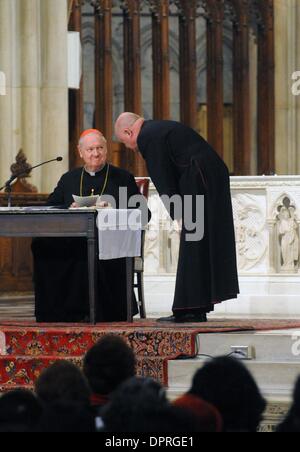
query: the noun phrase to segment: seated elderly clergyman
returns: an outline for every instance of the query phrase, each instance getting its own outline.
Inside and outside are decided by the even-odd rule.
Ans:
[[[35,310],[37,322],[80,322],[87,321],[89,317],[89,305],[87,243],[85,239],[77,238],[35,239],[32,246],[34,260]],[[78,147],[79,153],[85,164],[84,168],[78,168],[63,175],[54,191],[49,197],[47,202],[48,206],[57,206],[67,208],[76,207],[72,195],[84,196],[97,195],[112,197],[115,201],[115,206],[119,209],[119,190],[122,186],[127,189],[127,201],[132,197],[140,194],[133,175],[122,169],[115,167],[107,162],[107,143],[102,133],[94,129],[89,129],[81,135]],[[109,261],[98,261],[99,301],[104,320],[108,322],[117,321],[126,321],[127,316],[126,301],[126,263],[123,258]],[[136,302],[134,303],[134,314],[138,313]]]

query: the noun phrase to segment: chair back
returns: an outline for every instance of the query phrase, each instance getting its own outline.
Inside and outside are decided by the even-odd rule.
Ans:
[[[150,178],[146,178],[138,177],[139,178],[135,178],[137,184],[140,192],[148,201],[149,195],[149,190],[150,182]]]

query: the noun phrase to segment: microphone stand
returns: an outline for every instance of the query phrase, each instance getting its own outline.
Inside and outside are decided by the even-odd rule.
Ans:
[[[11,184],[7,184],[5,191],[8,195],[8,208],[10,209],[12,205],[12,188]]]
[[[35,166],[31,167],[26,170],[20,171],[14,175],[11,176],[9,180],[5,183],[3,187],[0,188],[0,193],[4,188],[6,193],[8,194],[8,208],[11,208],[12,202],[12,186],[11,184],[19,177],[23,175],[25,176],[30,174],[32,170],[46,164],[52,162],[56,161],[60,162],[64,159],[62,157],[58,157],[45,162],[44,162]]]
[[[11,208],[12,204],[12,182],[17,179],[20,175],[26,175],[30,173],[31,169],[27,171],[23,171],[22,173],[18,173],[17,175],[13,176],[6,182],[4,186],[0,188],[0,192],[1,191],[5,188],[5,193],[9,194],[8,195],[8,208]]]

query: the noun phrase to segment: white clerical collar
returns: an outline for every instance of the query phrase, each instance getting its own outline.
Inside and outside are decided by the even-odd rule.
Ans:
[[[103,170],[103,168],[107,165],[105,165],[96,172],[89,171],[85,166],[84,168],[85,172],[89,174],[90,176],[94,177]]]

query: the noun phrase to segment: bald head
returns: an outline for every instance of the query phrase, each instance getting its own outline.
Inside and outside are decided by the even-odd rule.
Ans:
[[[141,117],[135,113],[125,112],[120,115],[115,124],[115,132],[118,137],[118,132],[126,128],[132,128],[132,127]]]
[[[137,139],[140,132],[142,126],[145,120],[140,116],[134,113],[126,112],[120,115],[115,124],[115,133],[119,141],[123,143],[128,148],[133,150],[137,150]]]

